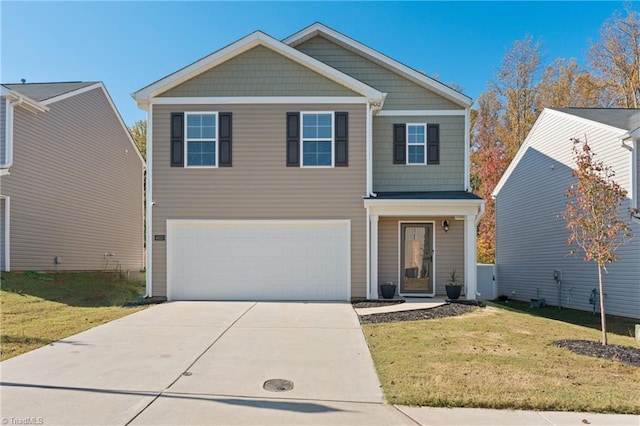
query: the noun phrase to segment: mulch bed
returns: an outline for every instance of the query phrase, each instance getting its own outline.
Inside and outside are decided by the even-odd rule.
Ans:
[[[478,309],[478,307],[461,304],[445,304],[434,308],[406,311],[374,314],[359,316],[360,324],[386,323],[404,321],[413,321],[449,317],[461,315]]]
[[[554,346],[564,348],[578,354],[616,361],[636,367],[640,367],[640,348],[616,345],[610,345],[604,346],[599,342],[583,340],[560,340],[554,342]]]
[[[391,299],[389,300],[357,300],[352,302],[352,306],[355,308],[370,308],[377,307],[394,305],[403,303],[406,301],[402,299]]]

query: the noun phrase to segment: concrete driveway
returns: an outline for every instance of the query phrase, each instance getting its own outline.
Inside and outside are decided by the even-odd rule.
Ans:
[[[355,313],[348,303],[174,302],[159,305],[76,335],[2,363],[1,415],[3,424],[27,424],[66,424],[337,424],[415,424],[409,417],[384,402],[372,361]],[[293,390],[273,393],[262,388],[268,379],[285,379],[293,382]]]

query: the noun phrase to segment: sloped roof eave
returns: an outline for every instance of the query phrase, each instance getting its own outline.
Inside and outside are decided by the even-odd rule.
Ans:
[[[259,31],[257,31],[197,61],[133,93],[132,96],[140,106],[146,105],[150,99],[159,95],[184,82],[229,60],[252,48],[259,46],[264,46],[324,76],[373,101],[380,101],[384,100],[384,94],[378,90],[287,45]]]
[[[284,39],[283,42],[289,45],[295,45],[298,41],[307,39],[319,34],[323,35],[347,45],[361,53],[366,57],[372,58],[383,63],[393,71],[410,80],[441,95],[455,103],[465,108],[469,108],[473,103],[473,99],[444,84],[405,65],[367,46],[320,23],[315,23]]]

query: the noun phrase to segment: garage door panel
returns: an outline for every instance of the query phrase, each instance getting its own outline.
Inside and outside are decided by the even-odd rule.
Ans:
[[[350,295],[349,221],[260,222],[238,221],[231,222],[211,221],[168,221],[168,250],[167,255],[169,299],[177,300],[348,300]]]

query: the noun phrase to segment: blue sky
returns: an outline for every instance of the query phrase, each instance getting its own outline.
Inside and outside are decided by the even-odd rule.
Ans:
[[[131,93],[258,29],[278,39],[284,38],[317,21],[429,75],[438,74],[444,83],[454,82],[464,87],[464,92],[475,99],[485,90],[501,61],[505,51],[517,40],[528,34],[542,39],[547,63],[558,57],[576,57],[584,65],[590,38],[597,41],[599,27],[616,10],[623,11],[624,2],[279,2],[15,2],[2,0],[0,4],[1,49],[0,81],[13,84],[24,78],[29,82],[55,81],[100,80],[104,82],[127,125],[146,116],[130,97]]]

